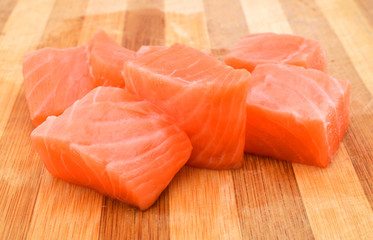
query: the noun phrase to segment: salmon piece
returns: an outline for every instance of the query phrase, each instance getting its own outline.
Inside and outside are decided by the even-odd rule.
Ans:
[[[153,204],[175,175],[187,161],[192,150],[190,141],[185,133],[179,129],[171,119],[152,104],[146,101],[138,101],[135,97],[128,94],[123,89],[111,87],[98,87],[76,102],[58,117],[51,116],[31,133],[32,142],[49,172],[56,177],[72,183],[91,188],[131,205],[136,206],[143,210],[148,208]]]
[[[315,69],[325,72],[327,71],[327,62],[326,55],[319,42],[294,35],[269,33],[261,33],[257,34],[253,34],[243,37],[229,53],[225,56],[225,63],[228,65],[238,69],[246,69],[251,72],[254,70],[257,65],[268,63],[283,63]]]
[[[61,114],[64,110],[87,93],[94,88],[93,81],[89,73],[89,67],[87,61],[87,46],[69,48],[65,49],[45,48],[30,53],[25,56],[23,64],[24,86],[27,104],[32,122],[36,126],[42,123],[48,116]]]
[[[245,151],[251,153],[267,156],[289,161],[321,167],[326,167],[337,151],[349,124],[349,110],[350,82],[338,80],[321,71],[284,64],[263,64],[257,66],[253,72],[247,100],[247,111]]]
[[[214,169],[228,169],[241,167],[243,163],[243,157],[245,130],[245,101],[248,89],[250,73],[245,70],[236,70],[227,66],[222,62],[198,50],[180,44],[176,44],[168,48],[151,53],[125,63],[124,72],[124,77],[127,90],[142,99],[146,99],[158,106],[175,119],[179,127],[187,133],[191,140],[193,148],[192,154],[188,164],[194,167]]]
[[[63,49],[45,48],[33,52],[26,55],[23,64],[24,85],[27,103],[32,121],[35,126],[39,125],[49,116],[58,116],[67,108],[94,88],[98,86],[109,86],[124,87],[124,81],[121,72],[125,61],[137,57],[135,52],[124,48],[119,45],[104,32],[100,29],[92,38],[87,46]]]
[[[143,45],[145,46],[141,46],[139,50],[137,51],[136,56],[139,57],[144,56],[146,54],[152,53],[158,51],[158,50],[162,50],[168,48],[167,46],[153,46]],[[208,55],[213,56],[211,52],[203,49],[204,50],[199,50],[202,52]]]
[[[146,55],[144,54],[149,54],[155,52],[159,50],[162,50],[168,48],[165,46],[153,46],[143,45],[145,46],[141,46],[136,53],[136,56],[139,57]]]
[[[124,81],[121,72],[123,69],[124,62],[125,62],[136,57],[136,52],[125,48],[120,45],[113,39],[109,36],[102,30],[99,30],[91,39],[88,44],[90,52],[89,59],[89,63],[91,67],[91,72],[94,79],[95,86],[103,86],[124,87]]]

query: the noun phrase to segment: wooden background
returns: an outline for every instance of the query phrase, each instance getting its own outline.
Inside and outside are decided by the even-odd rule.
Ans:
[[[255,239],[373,239],[373,64],[373,1],[365,0],[146,0],[0,0],[0,239]],[[350,127],[334,160],[327,169],[322,169],[253,156],[246,156],[244,168],[233,171],[211,171],[184,167],[153,207],[143,212],[90,190],[69,184],[54,178],[48,173],[30,143],[30,134],[33,128],[28,116],[22,83],[22,60],[25,53],[46,46],[62,48],[84,44],[96,31],[100,26],[126,47],[135,50],[143,44],[169,44],[180,42],[201,49],[211,49],[214,55],[221,58],[241,36],[250,33],[270,31],[296,34],[319,40],[327,51],[330,73],[337,78],[348,79],[352,82],[351,117]]]

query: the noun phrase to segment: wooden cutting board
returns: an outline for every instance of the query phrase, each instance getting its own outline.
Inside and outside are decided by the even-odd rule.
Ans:
[[[168,0],[0,0],[0,239],[259,239],[373,239],[373,60],[373,1],[366,0]],[[352,82],[351,115],[350,127],[333,162],[325,170],[256,156],[246,155],[243,169],[231,171],[217,171],[183,168],[153,207],[143,212],[87,189],[72,185],[54,178],[48,173],[31,145],[29,136],[33,128],[28,115],[22,83],[22,60],[25,53],[46,46],[62,48],[85,44],[99,26],[128,48],[136,50],[142,45],[170,44],[180,42],[201,49],[211,49],[214,55],[221,58],[241,36],[251,33],[272,31],[282,33],[293,33],[320,41],[327,51],[330,74],[341,79],[347,79]]]

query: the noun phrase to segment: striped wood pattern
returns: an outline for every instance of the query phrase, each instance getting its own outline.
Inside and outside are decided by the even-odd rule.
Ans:
[[[373,97],[373,4],[371,0],[213,0],[45,0],[1,0],[0,5],[0,239],[275,239],[373,239]],[[352,82],[351,119],[350,127],[334,160],[326,170],[266,158],[246,155],[243,169],[231,171],[210,171],[186,167],[181,170],[153,207],[143,212],[90,190],[66,183],[51,176],[45,169],[31,145],[29,136],[33,128],[28,116],[22,84],[22,59],[26,52],[45,46],[62,48],[84,44],[100,26],[125,47],[136,50],[142,45],[168,45],[179,42],[201,49],[210,49],[216,57],[222,58],[238,39],[245,34],[270,31],[281,33],[293,33],[321,41],[327,52],[330,74],[340,79],[348,79]]]

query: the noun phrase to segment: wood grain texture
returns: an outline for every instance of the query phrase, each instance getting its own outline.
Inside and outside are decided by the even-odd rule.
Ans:
[[[308,220],[305,216],[305,211],[291,164],[281,161],[265,158],[260,158],[251,156],[246,159],[243,168],[232,172],[241,229],[243,238],[250,235],[254,238],[261,238],[264,234],[270,238],[283,238],[312,239],[313,235]],[[242,2],[243,9],[238,9],[236,4],[224,9],[214,4],[213,1],[205,1],[206,14],[208,19],[209,29],[213,29],[210,37],[214,54],[221,57],[243,36],[248,33],[251,26],[251,21],[256,9],[251,13],[247,13],[247,9],[253,10],[253,1]],[[227,24],[217,32],[214,20],[220,17],[221,22],[230,22],[232,18],[234,22],[242,22],[236,25],[238,31],[232,36],[232,28]],[[224,18],[220,16],[224,10],[225,13]],[[264,19],[260,19],[262,24],[267,21]],[[283,224],[278,223],[280,218]],[[251,190],[246,187],[251,185]],[[291,200],[287,197],[291,195]],[[268,15],[272,14],[269,10]],[[254,202],[250,199],[256,199]],[[260,177],[259,182],[257,177]],[[227,6],[228,0],[225,5]]]
[[[309,1],[285,0],[184,0],[85,0],[81,1],[59,0],[1,0],[0,5],[0,239],[373,239],[373,71],[371,65],[373,58],[373,3],[368,0],[313,0]],[[330,74],[337,78],[350,80],[352,84],[351,109],[351,123],[344,140],[334,160],[328,168],[322,169],[284,162],[268,158],[246,155],[243,168],[232,171],[213,171],[184,167],[177,175],[155,204],[148,211],[141,211],[91,190],[76,186],[54,178],[45,169],[37,154],[32,147],[29,136],[33,128],[28,114],[22,86],[22,59],[26,52],[45,46],[62,48],[85,44],[98,28],[102,28],[125,47],[136,50],[143,45],[169,45],[178,42],[200,49],[210,49],[217,58],[222,59],[240,37],[249,33],[266,32],[293,33],[320,41],[327,53]]]
[[[241,239],[241,232],[236,204],[232,177],[230,171],[211,171],[200,169],[195,169],[188,167],[184,167],[169,186],[170,198],[170,216],[171,235],[172,239]]]
[[[0,31],[1,31],[7,20],[9,16],[12,12],[12,11],[16,4],[16,1],[12,0],[4,0],[0,2]]]
[[[286,2],[281,0],[282,5],[294,33],[319,40],[326,50],[328,54],[329,62],[329,71],[334,77],[342,79],[347,79],[351,81],[351,111],[350,126],[344,140],[346,142],[345,146],[360,182],[372,207],[372,200],[373,182],[368,180],[372,178],[373,171],[372,146],[373,123],[372,118],[373,114],[372,109],[372,96],[356,70],[356,69],[344,48],[338,35],[331,29],[331,23],[327,21],[318,5],[313,1],[309,1],[305,4],[297,1]],[[318,30],[303,31],[310,23]],[[308,10],[313,8],[313,12]],[[335,164],[339,164],[337,159]]]
[[[89,40],[96,32],[99,27],[107,33],[119,43],[121,42],[124,33],[120,30],[124,28],[125,18],[125,11],[127,4],[127,0],[90,0],[85,13],[84,20],[79,40],[79,44],[86,44]]]
[[[373,2],[369,0],[356,0],[356,4],[357,3],[359,7],[361,12],[363,13],[364,17],[369,23],[372,28],[373,26]]]
[[[368,19],[364,18],[361,10],[353,0],[347,0],[343,1],[343,4],[336,0],[324,2],[324,1],[317,0],[316,3],[318,7],[329,23],[333,22],[333,24],[329,24],[332,30],[336,33],[348,56],[363,82],[369,91],[373,94],[373,83],[370,81],[373,75],[373,69],[369,63],[373,58],[373,44],[369,44],[373,35],[372,29],[369,25]]]
[[[41,177],[44,170],[37,155],[32,148],[29,136],[32,129],[32,125],[27,119],[29,119],[24,95],[22,90],[20,91],[22,80],[21,64],[24,54],[28,51],[32,50],[40,39],[48,19],[54,3],[53,1],[37,1],[33,2],[20,0],[14,7],[3,28],[0,38],[0,81],[1,85],[0,106],[0,150],[0,167],[1,171],[0,176],[0,237],[6,239],[24,239],[28,232],[34,204],[37,195]],[[20,35],[24,36],[21,40]]]
[[[84,17],[86,9],[88,4],[88,0],[83,0],[76,3],[78,4],[71,4],[71,0],[56,0],[47,25],[44,31],[43,36],[39,44],[38,48],[40,48],[48,46],[52,46],[58,48],[63,48],[74,47],[78,45],[79,36],[84,22]]]
[[[371,209],[362,189],[348,155],[342,153],[346,151],[344,145],[342,145],[334,161],[326,171],[320,171],[297,164],[293,164],[295,174],[307,214],[315,234],[315,238],[331,238],[337,235],[342,238],[351,238],[351,231],[347,226],[361,221],[360,227],[356,227],[355,231],[361,231],[360,236],[369,236],[371,233],[369,228],[363,224],[371,222]],[[290,24],[286,21],[286,16],[278,1],[272,1],[270,12],[261,14],[262,18],[254,18],[255,11],[260,11],[260,8],[255,3],[253,8],[245,8],[250,22],[258,22],[263,21],[263,25],[254,24],[256,29],[255,30],[259,32],[271,31],[289,33],[293,33]],[[273,19],[280,19],[275,25],[265,24],[268,18],[270,22]],[[350,187],[341,187],[341,185]],[[362,196],[361,200],[358,196]],[[328,221],[324,221],[327,217]],[[288,2],[286,7],[289,7]],[[339,194],[344,196],[343,198]],[[318,189],[318,191],[313,190]]]
[[[165,29],[165,40],[166,45],[171,45],[175,43],[183,43],[198,49],[203,49],[210,50],[210,40],[207,31],[206,16],[205,18],[203,3],[201,0],[196,0],[186,1],[182,3],[176,0],[165,0],[165,11],[166,15],[165,22],[166,22]]]
[[[366,160],[365,164],[361,164],[358,160],[353,162],[359,177],[360,175],[368,197],[372,200],[372,183],[364,180],[373,177],[373,153],[372,155],[373,137],[373,84],[371,80],[373,76],[373,70],[370,63],[373,59],[373,46],[370,39],[373,37],[373,28],[370,28],[367,20],[363,18],[360,10],[354,2],[349,0],[344,2],[342,6],[335,1],[331,1],[321,6],[322,1],[317,1],[320,9],[329,23],[333,22],[335,24],[329,24],[337,35],[347,54],[358,74],[362,82],[361,87],[365,87],[370,93],[366,92],[366,101],[359,104],[362,109],[354,108],[354,122],[357,126],[353,132],[355,138],[357,133],[362,142],[354,141],[360,145],[358,147],[362,153],[366,152],[364,156]],[[333,11],[333,20],[329,17]],[[365,131],[365,129],[370,129],[370,131]],[[345,29],[349,29],[348,33]],[[347,17],[350,20],[346,21]]]
[[[243,237],[250,236],[255,239],[259,239],[265,236],[271,239],[279,238],[280,239],[313,239],[313,235],[309,221],[306,215],[306,211],[298,187],[291,164],[273,159],[260,157],[251,156],[246,158],[244,168],[233,172],[234,183],[238,208]]]
[[[116,200],[107,197],[104,202],[101,220],[100,239],[170,239],[169,205],[168,194],[168,190],[166,189],[154,205],[146,211],[142,212],[135,208],[126,205]]]
[[[126,48],[131,49],[136,51],[143,45],[164,45],[165,35],[164,31],[165,27],[164,0],[128,0],[128,9],[126,12],[126,23],[123,30],[123,36],[122,43]]]
[[[230,171],[222,171],[220,172],[186,167],[179,172],[169,187],[170,203],[170,215],[171,239],[241,239],[241,234],[235,201],[232,177]],[[195,0],[188,3],[193,6],[194,11],[187,14],[183,14],[179,12],[177,6],[170,1],[166,1],[166,7],[167,11],[166,20],[166,34],[169,45],[177,42],[189,45],[198,49],[205,49],[210,50],[209,35],[207,31],[206,20],[203,14],[204,9],[202,1]],[[189,7],[184,4],[183,8]]]
[[[0,140],[0,154],[1,158],[0,167],[0,182],[1,186],[0,191],[0,227],[0,235],[4,239],[24,239],[28,233],[31,219],[34,209],[34,205],[38,194],[40,182],[45,170],[36,152],[33,150],[29,136],[33,128],[32,124],[28,120],[29,118],[22,89],[18,95],[17,95],[13,109],[9,117],[8,122],[5,128],[4,133]]]
[[[44,172],[36,201],[27,239],[72,239],[77,235],[84,239],[97,239],[99,233],[102,199],[101,195],[91,190],[72,185],[55,178],[46,171]],[[79,38],[81,30],[83,24],[82,20],[87,8],[88,1],[79,1],[79,4],[73,4],[68,0],[56,0],[41,42],[41,46],[49,46],[54,43],[58,48],[63,48],[75,46],[79,43]],[[75,214],[79,214],[80,218],[74,218]]]
[[[204,0],[204,5],[207,21],[208,30],[210,38],[212,50],[213,54],[221,60],[227,54],[229,49],[233,47],[236,42],[243,36],[249,33],[244,17],[243,11],[239,1],[237,0],[232,1],[226,0],[217,1],[211,0]]]

